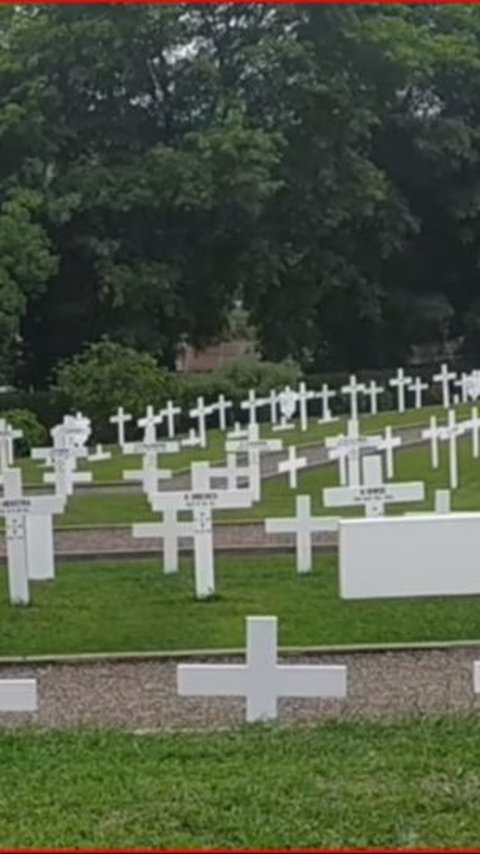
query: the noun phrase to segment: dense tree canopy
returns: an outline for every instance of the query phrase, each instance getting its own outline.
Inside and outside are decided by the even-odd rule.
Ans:
[[[286,6],[222,5],[2,7],[0,24],[0,378],[41,386],[47,382],[56,363],[102,337],[149,352],[171,367],[181,340],[203,345],[222,333],[235,300],[242,299],[255,325],[262,350],[270,360],[291,356],[314,368],[376,367],[407,358],[413,345],[458,339],[464,350],[480,355],[480,295],[478,291],[480,220],[480,9],[474,6]]]

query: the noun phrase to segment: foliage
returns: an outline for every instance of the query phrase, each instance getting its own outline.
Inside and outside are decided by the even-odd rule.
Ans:
[[[15,441],[15,452],[16,456],[28,456],[33,447],[40,447],[46,444],[48,436],[46,428],[39,420],[35,413],[27,409],[14,409],[0,412],[0,416],[6,420],[11,426],[22,431],[24,436]]]
[[[478,166],[480,155],[480,9],[474,6],[264,5],[125,6],[120,16],[114,6],[54,5],[9,7],[1,13],[0,120],[0,383],[13,376],[22,385],[44,386],[59,359],[71,358],[101,336],[150,354],[171,369],[182,340],[197,346],[239,333],[230,324],[241,301],[264,358],[273,362],[292,356],[306,371],[391,367],[406,361],[415,346],[456,342],[473,362],[479,353],[477,284],[480,213]]]
[[[80,410],[94,421],[97,429],[105,425],[113,412],[121,405],[138,418],[149,404],[159,406],[166,400],[168,384],[166,372],[162,370],[151,355],[135,351],[131,348],[104,339],[87,346],[81,354],[65,362],[59,367],[56,377],[56,389],[70,400],[73,407]]]

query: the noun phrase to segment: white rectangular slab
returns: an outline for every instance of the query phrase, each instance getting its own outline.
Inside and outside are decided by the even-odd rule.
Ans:
[[[37,679],[2,679],[0,682],[0,712],[35,712],[38,706],[37,691]]]
[[[392,518],[369,518],[339,521],[339,557],[340,591],[342,598],[350,599],[433,596],[480,595],[480,513],[448,515],[430,514]]]

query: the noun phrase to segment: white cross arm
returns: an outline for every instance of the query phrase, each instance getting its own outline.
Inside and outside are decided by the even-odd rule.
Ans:
[[[323,499],[325,507],[334,506],[343,506],[362,505],[369,501],[377,500],[385,503],[419,501],[425,500],[425,484],[420,482],[413,482],[404,484],[384,485],[377,487],[360,486],[356,487],[332,487],[323,489]]]
[[[302,529],[302,520],[295,518],[269,518],[265,519],[265,529],[266,533],[299,533]],[[338,531],[339,520],[335,517],[311,517],[308,521],[308,529],[310,533],[326,531]]]
[[[242,489],[238,490],[216,490],[200,492],[180,492],[170,491],[162,493],[153,493],[148,497],[153,510],[160,511],[170,508],[185,510],[192,510],[201,506],[213,509],[224,509],[240,507],[250,507],[253,503],[253,496],[249,489]]]

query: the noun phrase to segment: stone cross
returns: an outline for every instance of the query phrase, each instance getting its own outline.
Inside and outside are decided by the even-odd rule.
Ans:
[[[463,372],[460,377],[460,379],[455,380],[453,384],[455,387],[459,389],[460,395],[460,399],[462,403],[467,403],[469,399],[468,391],[469,392],[470,377],[467,373]]]
[[[247,644],[245,664],[199,664],[182,664],[177,667],[178,692],[180,696],[234,696],[245,697],[247,702],[246,717],[248,722],[275,720],[277,716],[278,697],[333,697],[342,698],[346,696],[347,669],[342,665],[279,665],[277,661],[277,617],[247,617]]]
[[[249,415],[249,424],[256,424],[256,411],[258,406],[258,402],[256,397],[256,393],[254,389],[250,389],[248,394],[248,398],[240,403],[240,408],[243,410],[247,410]]]
[[[413,392],[414,396],[414,407],[417,409],[421,409],[423,405],[423,392],[429,388],[428,383],[422,381],[421,377],[417,376],[408,387],[408,391]]]
[[[329,389],[328,383],[323,383],[320,391],[316,392],[316,398],[321,400],[322,406],[322,416],[318,423],[330,422],[336,420],[338,420],[332,416],[330,409],[329,400],[337,396],[337,392]]]
[[[268,398],[270,409],[270,421],[272,425],[276,425],[278,420],[277,415],[277,393],[275,389],[271,389]]]
[[[412,382],[412,378],[405,375],[403,368],[398,368],[396,377],[389,380],[389,385],[393,388],[397,388],[397,407],[399,413],[405,413],[405,390]]]
[[[218,426],[221,431],[227,431],[227,421],[226,414],[228,410],[232,408],[233,404],[232,401],[226,399],[224,394],[220,394],[216,402],[212,406],[212,410],[218,412],[218,416],[219,422]]]
[[[442,385],[442,399],[443,407],[447,409],[450,407],[450,381],[456,379],[457,373],[448,371],[448,367],[446,363],[442,363],[441,368],[439,373],[433,376],[433,381]]]
[[[175,439],[175,416],[181,414],[181,407],[174,405],[173,401],[169,399],[166,406],[160,410],[159,415],[163,420],[165,418],[167,422],[167,434],[169,439]]]
[[[471,417],[466,423],[467,428],[470,429],[472,436],[472,455],[475,459],[479,457],[480,447],[479,439],[480,421],[478,414],[478,407],[475,406],[471,408]]]
[[[144,432],[144,441],[151,443],[156,441],[157,435],[156,431],[157,425],[161,424],[163,420],[163,416],[158,413],[156,415],[152,405],[147,405],[145,416],[137,420],[138,427],[142,428]]]
[[[35,712],[38,707],[37,684],[37,679],[10,679],[0,679],[0,713]]]
[[[430,421],[429,428],[423,429],[421,435],[423,439],[430,439],[431,457],[431,465],[433,469],[439,469],[439,441],[441,428],[437,424],[437,420],[436,416],[431,416]]]
[[[54,445],[50,447],[36,448],[32,449],[31,454],[32,459],[39,460],[44,460],[47,466],[52,466],[55,471],[43,474],[43,483],[54,483],[55,494],[66,497],[72,495],[75,483],[87,483],[92,481],[92,472],[76,472],[76,463],[78,458],[87,458],[88,450],[84,447],[75,447],[71,445],[63,431],[63,425],[59,425],[51,431],[54,441]]]
[[[385,451],[386,467],[386,475],[389,480],[394,477],[394,456],[393,452],[394,448],[400,447],[402,443],[401,436],[394,437],[391,426],[387,426],[385,429],[383,438],[377,447],[380,451]]]
[[[181,537],[193,538],[195,531],[194,521],[178,521],[178,510],[174,507],[163,506],[163,522],[155,522],[137,523],[133,525],[132,534],[134,538],[158,538],[163,540],[163,563],[165,575],[178,571],[179,547],[179,541]]]
[[[358,485],[360,482],[360,456],[362,450],[376,449],[382,441],[382,437],[378,435],[366,436],[360,436],[358,421],[350,420],[347,426],[347,436],[342,434],[332,437],[325,438],[325,445],[330,459],[339,459],[340,463],[340,481],[343,486],[347,483],[347,478],[350,485]],[[345,460],[348,460],[348,479],[345,465]]]
[[[132,414],[126,413],[123,407],[118,407],[116,414],[109,418],[109,422],[117,426],[117,442],[121,449],[123,448],[125,441],[125,424],[132,420]]]
[[[130,443],[125,445],[126,452],[130,454],[138,454],[142,456],[142,466],[141,470],[127,470],[122,473],[125,480],[141,481],[143,489],[147,496],[151,493],[158,490],[158,480],[171,478],[172,474],[171,470],[157,469],[157,459],[160,454],[169,454],[178,453],[180,449],[178,441],[142,441],[144,442]]]
[[[358,420],[358,395],[365,392],[365,385],[357,382],[357,377],[351,374],[349,384],[341,387],[341,391],[344,395],[348,395],[350,399],[350,420],[354,421]]]
[[[265,519],[265,527],[266,533],[293,533],[296,538],[296,564],[298,573],[306,573],[312,570],[312,534],[316,532],[333,531],[338,530],[338,519],[325,517],[312,517],[311,512],[311,495],[306,495],[296,496],[296,515],[292,518],[271,518]]]
[[[217,509],[252,507],[252,495],[248,489],[230,490],[208,490],[209,466],[208,462],[192,463],[191,469],[192,477],[192,491],[174,491],[150,493],[149,500],[153,510],[163,512],[167,509],[179,511],[191,511],[193,518],[195,588],[197,599],[205,599],[215,594],[214,558],[212,513]]]
[[[0,515],[5,516],[6,528],[7,560],[9,595],[11,604],[30,604],[29,579],[43,580],[54,576],[53,555],[53,538],[52,515],[63,512],[66,499],[62,496],[23,496],[21,469],[11,468],[3,472],[3,499],[0,499]]]
[[[190,417],[197,420],[198,436],[200,443],[200,447],[205,448],[207,447],[207,435],[206,422],[207,416],[211,415],[213,411],[213,407],[211,405],[206,407],[203,396],[197,397],[197,403],[196,407],[190,410],[189,413]]]
[[[226,445],[226,450],[235,452],[236,454],[243,453],[247,454],[248,458],[248,463],[251,473],[251,486],[253,501],[259,501],[261,494],[261,480],[260,459],[262,453],[273,452],[282,450],[283,445],[282,440],[269,440],[260,438],[258,424],[250,424],[247,439],[235,439],[227,440]]]
[[[300,428],[302,432],[308,432],[308,401],[314,399],[316,396],[315,392],[311,390],[307,390],[306,383],[302,381],[299,384],[297,395],[297,399],[299,404]]]
[[[372,379],[369,384],[365,386],[364,395],[369,398],[370,402],[370,415],[376,415],[378,411],[377,398],[385,391],[384,387],[379,385]]]
[[[0,419],[0,473],[13,464],[14,460],[14,440],[23,437],[23,430],[15,429],[3,419]]]
[[[292,444],[288,449],[288,458],[278,463],[278,473],[287,473],[289,478],[289,485],[291,489],[297,489],[297,474],[298,470],[305,468],[307,464],[307,459],[304,457],[296,457],[296,448]]]
[[[341,487],[327,488],[323,490],[323,498],[325,507],[354,506],[364,505],[366,517],[384,516],[384,507],[386,503],[390,503],[423,501],[425,497],[425,488],[423,483],[419,482],[391,484],[383,484],[382,473],[382,461],[380,456],[374,455],[363,458],[363,484]]]
[[[458,423],[456,421],[455,410],[451,409],[448,412],[448,419],[447,426],[440,427],[438,433],[440,440],[449,442],[449,469],[450,489],[457,489],[459,484],[458,475],[458,454],[457,439],[466,432],[468,422]]]

